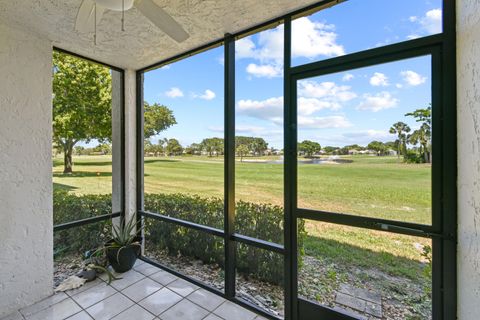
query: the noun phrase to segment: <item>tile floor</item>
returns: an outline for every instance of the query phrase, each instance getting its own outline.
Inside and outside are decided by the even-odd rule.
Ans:
[[[163,270],[138,260],[133,269],[126,273],[121,274],[122,279],[113,281],[110,286],[105,282],[106,275],[77,289],[56,294],[37,303],[19,310],[1,320],[100,320],[151,320],[155,319],[168,320],[259,320],[264,318],[238,305],[224,299],[189,282],[179,278]]]

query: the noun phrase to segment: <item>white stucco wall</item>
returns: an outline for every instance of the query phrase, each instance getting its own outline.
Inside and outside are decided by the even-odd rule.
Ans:
[[[458,319],[478,319],[480,314],[480,0],[457,0],[457,62],[458,154],[458,280]]]
[[[51,117],[51,100],[52,96],[51,81],[51,64],[52,48],[50,42],[39,37],[0,24],[0,318],[14,310],[32,303],[52,293],[52,275],[53,271],[52,252],[52,208],[51,137],[52,124]]]

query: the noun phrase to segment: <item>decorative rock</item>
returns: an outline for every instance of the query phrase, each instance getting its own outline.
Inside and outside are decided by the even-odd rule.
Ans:
[[[86,279],[86,282],[89,282],[95,280],[97,276],[97,274],[96,270],[91,270],[92,269],[88,270],[82,270],[81,272],[77,273],[77,276],[80,278]]]

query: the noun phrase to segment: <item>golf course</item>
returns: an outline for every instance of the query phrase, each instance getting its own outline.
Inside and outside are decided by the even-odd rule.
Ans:
[[[388,297],[393,296],[404,306],[427,308],[420,314],[428,314],[431,280],[429,271],[431,240],[391,233],[306,220],[305,224],[306,236],[301,250],[308,258],[303,260],[308,262],[299,272],[299,293],[321,303],[332,304],[333,294],[343,282],[375,290]],[[334,162],[325,157],[326,161],[308,165],[309,159],[298,157],[298,206],[304,208],[425,224],[431,223],[431,164],[410,164],[399,161],[396,156],[346,155]],[[201,156],[184,155],[172,157],[145,157],[144,178],[145,194],[180,194],[197,195],[203,198],[223,198],[223,156]],[[257,157],[237,158],[235,164],[235,200],[283,206],[283,165],[280,156]],[[73,174],[63,174],[63,158],[54,157],[53,168],[54,189],[63,189],[75,194],[111,194],[111,155],[74,156]],[[410,301],[411,296],[420,297]]]

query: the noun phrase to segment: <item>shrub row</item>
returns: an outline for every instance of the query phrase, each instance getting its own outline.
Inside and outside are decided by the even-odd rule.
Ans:
[[[224,266],[224,253],[223,238],[218,237],[198,231],[148,218],[145,222],[145,244],[148,251],[162,250],[172,255],[181,255],[201,260],[205,263],[214,263]],[[145,206],[146,210],[216,228],[223,229],[223,200],[218,198],[209,198],[180,194],[145,194]],[[236,202],[236,232],[245,235],[276,243],[283,243],[283,207],[267,204],[261,204],[240,201]],[[111,195],[76,195],[61,191],[54,191],[54,224],[62,223],[99,215],[111,213]],[[281,283],[283,279],[283,255],[243,244],[238,244],[236,252],[236,266],[238,271],[262,280],[274,283]],[[100,245],[107,240],[111,224],[110,222],[101,222],[62,231],[55,232],[55,251],[58,255],[67,252],[81,253]],[[298,229],[299,233],[298,240],[299,248],[303,248],[303,242],[305,234],[305,227],[303,221],[299,221]]]
[[[55,190],[53,198],[54,225],[78,220],[104,214],[108,214],[112,212],[111,195],[77,195],[69,193],[64,190]],[[82,254],[86,251],[97,247],[103,244],[107,239],[112,223],[108,220],[73,228],[54,232],[54,256],[57,257],[67,254]]]
[[[179,254],[196,258],[201,260],[205,263],[216,263],[222,266],[224,262],[223,239],[201,232],[168,223],[157,221],[150,218],[145,221],[145,237],[147,250],[152,249],[164,250],[173,255]],[[217,228],[223,229],[223,200],[218,198],[209,198],[180,194],[145,194],[145,210]],[[235,224],[236,228],[235,232],[245,235],[276,243],[283,243],[283,208],[269,204],[260,204],[241,201],[237,201],[236,206]],[[281,283],[283,279],[283,256],[280,254],[246,245],[238,244],[236,254],[236,267],[238,271],[272,283]],[[299,221],[298,228],[299,232],[298,242],[299,248],[303,248],[303,241],[306,233],[303,221]]]

